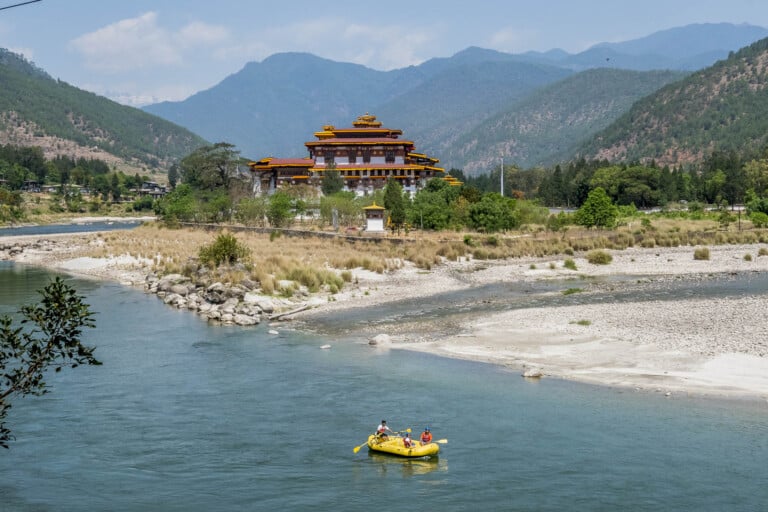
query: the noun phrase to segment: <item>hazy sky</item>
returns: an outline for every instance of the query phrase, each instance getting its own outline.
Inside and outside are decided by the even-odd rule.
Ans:
[[[128,104],[140,105],[166,99],[178,100],[214,85],[252,61],[260,61],[275,53],[290,51],[308,52],[333,60],[359,63],[381,71],[420,63],[432,57],[446,57],[472,45],[513,53],[560,48],[575,54],[599,42],[617,42],[645,36],[657,31],[694,23],[719,22],[744,23],[768,27],[768,0],[540,0],[536,1],[496,0],[459,1],[455,0],[285,0],[281,1],[263,0],[43,0],[33,4],[0,11],[0,46],[21,53],[52,75],[74,85]],[[24,0],[0,0],[1,8]]]

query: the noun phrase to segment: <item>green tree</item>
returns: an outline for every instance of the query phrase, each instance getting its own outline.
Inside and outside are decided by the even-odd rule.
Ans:
[[[179,168],[178,164],[174,163],[170,168],[168,172],[168,180],[170,188],[173,189],[176,187],[179,177]]]
[[[323,173],[321,188],[323,195],[330,196],[343,190],[344,184],[343,178],[337,169],[334,163],[329,163]]]
[[[269,205],[267,211],[267,217],[272,227],[285,227],[290,225],[293,218],[293,205],[291,197],[284,192],[278,191],[271,196],[269,200]]]
[[[101,364],[93,355],[95,348],[82,345],[81,338],[84,327],[95,328],[93,315],[88,306],[73,288],[57,277],[40,291],[41,303],[22,306],[19,313],[24,317],[19,327],[15,326],[12,317],[0,316],[0,447],[9,448],[8,443],[14,438],[4,422],[11,407],[11,398],[29,395],[41,396],[49,391],[44,379],[46,371],[51,367],[57,372],[66,367],[75,368],[82,364],[97,365]],[[33,326],[25,329],[25,324]]]
[[[340,226],[352,226],[361,225],[363,221],[363,213],[362,206],[355,196],[353,192],[339,192],[331,196],[320,198],[320,214],[322,222],[326,225],[333,225],[334,210]]]
[[[515,200],[504,197],[497,193],[492,192],[484,195],[480,201],[471,205],[469,209],[469,215],[471,226],[475,229],[489,233],[512,229],[518,226],[519,222],[515,212]]]
[[[229,189],[231,182],[237,175],[237,168],[240,162],[239,151],[235,150],[233,145],[225,142],[220,142],[213,145],[198,148],[180,162],[180,170],[184,182],[190,185],[193,189],[212,190],[219,188]]]
[[[413,225],[422,227],[426,229],[439,230],[446,229],[456,224],[456,220],[452,216],[453,210],[451,206],[461,193],[460,187],[452,187],[445,181],[439,178],[433,178],[427,182],[426,186],[416,194],[408,211],[409,222]]]
[[[609,228],[615,225],[618,214],[618,210],[606,192],[602,187],[597,187],[589,193],[586,200],[582,206],[575,212],[574,217],[576,224],[588,227],[596,227]]]
[[[197,220],[204,222],[216,223],[225,222],[231,220],[232,212],[232,201],[225,190],[218,190],[214,191],[199,191],[195,194],[196,200]]]
[[[113,173],[110,180],[110,184],[109,189],[113,199],[116,202],[120,200],[122,192],[120,181],[118,173]]]
[[[401,185],[396,179],[389,178],[384,190],[384,207],[389,211],[389,217],[393,230],[399,231],[405,223],[406,219],[406,202],[403,193],[403,189]]]
[[[187,183],[182,183],[171,192],[162,198],[154,203],[154,209],[156,214],[161,217],[167,222],[190,221],[194,220],[196,209],[196,202],[192,188]]]
[[[266,217],[267,219],[268,202],[267,198],[263,196],[259,196],[251,198],[243,198],[237,205],[235,212],[235,218],[240,222],[247,226],[259,226],[264,227]]]

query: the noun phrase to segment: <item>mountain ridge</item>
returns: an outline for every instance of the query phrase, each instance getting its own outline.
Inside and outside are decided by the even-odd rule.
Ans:
[[[458,157],[452,146],[469,132],[476,132],[487,120],[516,108],[516,104],[538,90],[585,70],[604,68],[643,71],[666,69],[685,71],[692,67],[709,65],[741,47],[735,44],[762,34],[768,37],[768,29],[746,24],[695,24],[657,32],[640,39],[618,43],[601,43],[575,55],[559,50],[513,54],[471,46],[451,56],[430,59],[419,65],[388,71],[378,71],[363,66],[337,62],[304,53],[275,54],[259,62],[247,63],[242,70],[228,77],[218,85],[182,101],[146,106],[146,110],[185,126],[211,140],[225,140],[233,143],[249,158],[257,159],[266,156],[305,157],[304,144],[315,130],[326,124],[345,126],[363,112],[373,113],[387,126],[400,129],[421,150],[440,158],[445,167],[487,166],[488,156],[470,161]],[[538,155],[540,149],[531,148],[520,153],[533,155],[523,163],[547,162],[564,154]],[[584,140],[613,119],[607,118],[596,124],[588,123],[575,132]],[[574,141],[560,141],[553,149],[573,146]],[[675,49],[665,55],[651,53],[667,47]],[[632,105],[624,99],[617,102],[627,109]],[[687,36],[693,43],[682,44]],[[237,83],[241,89],[228,88]]]

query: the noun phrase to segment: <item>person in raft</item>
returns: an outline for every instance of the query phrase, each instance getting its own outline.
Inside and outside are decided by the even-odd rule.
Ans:
[[[393,432],[387,425],[387,424],[386,420],[382,420],[380,425],[377,427],[376,436],[380,438],[385,439],[388,437],[388,432],[393,434]]]
[[[429,427],[426,427],[421,435],[420,440],[422,444],[427,444],[431,442],[432,442],[432,435]]]
[[[411,448],[412,446],[412,441],[409,433],[406,433],[404,438],[403,439],[404,446],[407,448]]]

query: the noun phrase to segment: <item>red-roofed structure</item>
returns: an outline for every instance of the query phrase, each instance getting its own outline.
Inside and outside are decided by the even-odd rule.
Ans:
[[[282,186],[289,184],[307,183],[319,187],[325,172],[330,169],[338,171],[344,180],[346,190],[353,191],[359,195],[365,195],[384,186],[388,178],[398,179],[407,193],[413,194],[425,185],[426,181],[438,176],[453,184],[461,184],[446,174],[444,169],[436,165],[440,160],[415,152],[414,142],[400,138],[401,130],[384,128],[374,115],[365,114],[353,122],[353,127],[339,129],[329,125],[314,134],[317,140],[305,143],[310,155],[306,159],[266,158],[248,164],[256,177],[257,186],[262,192],[271,193]]]

